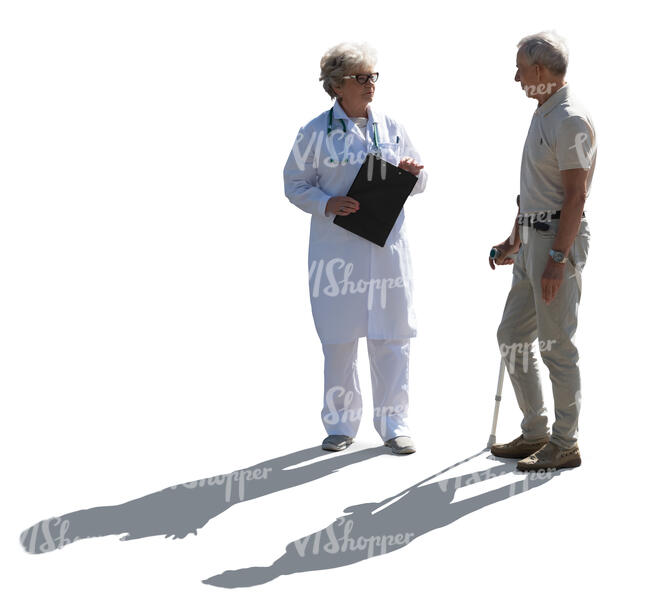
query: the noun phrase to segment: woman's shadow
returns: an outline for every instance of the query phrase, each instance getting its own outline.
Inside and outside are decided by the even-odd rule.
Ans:
[[[333,455],[317,447],[302,450],[229,473],[169,487],[162,490],[120,505],[96,507],[78,511],[40,521],[21,533],[20,542],[27,552],[34,554],[49,552],[81,539],[123,534],[120,540],[130,540],[159,535],[182,539],[190,533],[195,533],[212,519],[235,504],[294,487],[331,474],[344,467],[390,452],[386,447],[381,446]],[[324,459],[303,465],[301,464],[319,458]]]
[[[323,529],[287,544],[284,554],[269,566],[258,566],[224,572],[202,581],[207,584],[227,588],[247,587],[263,584],[283,575],[345,566],[402,548],[419,536],[447,525],[470,513],[541,485],[560,473],[556,471],[546,472],[530,472],[519,480],[512,479],[508,484],[460,501],[452,502],[456,491],[463,487],[493,478],[515,473],[516,461],[499,460],[498,465],[485,470],[434,482],[429,482],[446,471],[483,453],[482,452],[452,466],[396,495],[379,502],[349,507],[343,510],[344,514]]]

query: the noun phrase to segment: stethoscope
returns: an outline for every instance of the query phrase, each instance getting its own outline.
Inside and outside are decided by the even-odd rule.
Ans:
[[[379,145],[377,123],[373,121],[373,142],[378,156],[381,156],[381,151]],[[333,117],[333,106],[329,111],[328,118],[328,122],[327,135],[330,135],[332,131]],[[344,119],[338,118],[341,123],[344,133],[347,133],[347,131]]]

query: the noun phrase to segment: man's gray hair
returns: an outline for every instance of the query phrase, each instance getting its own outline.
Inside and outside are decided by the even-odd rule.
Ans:
[[[522,50],[527,59],[530,64],[538,64],[547,68],[556,75],[565,75],[568,64],[568,49],[565,40],[558,35],[553,31],[547,31],[527,36],[520,40],[517,47]]]
[[[342,42],[329,49],[322,57],[320,63],[320,67],[321,71],[319,81],[323,81],[323,87],[331,99],[337,95],[332,86],[340,87],[343,83],[342,76],[355,73],[354,71],[366,67],[374,67],[377,60],[377,53],[372,47],[365,43]]]

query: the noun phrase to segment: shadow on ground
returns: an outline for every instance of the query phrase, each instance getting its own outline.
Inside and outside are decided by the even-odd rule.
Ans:
[[[384,446],[333,454],[316,447],[302,450],[226,474],[172,486],[140,498],[118,505],[89,508],[42,520],[20,533],[20,542],[27,553],[38,554],[53,551],[81,539],[122,534],[123,541],[161,535],[177,539],[196,533],[211,520],[233,505],[297,486],[327,476],[345,467],[391,452]],[[324,459],[304,465],[299,465],[320,457]]]
[[[486,470],[432,482],[439,475],[482,454],[482,452],[457,463],[395,495],[379,502],[349,507],[333,522],[321,530],[289,543],[284,554],[269,566],[257,566],[227,571],[202,581],[206,584],[227,588],[248,587],[263,584],[283,575],[341,567],[401,549],[418,537],[450,524],[467,515],[488,506],[533,489],[549,481],[562,472],[527,472],[525,476],[516,470],[516,461],[497,459],[490,455],[499,464]],[[453,502],[456,491],[469,485],[513,473],[523,476],[518,480],[511,480],[505,485],[457,502]]]

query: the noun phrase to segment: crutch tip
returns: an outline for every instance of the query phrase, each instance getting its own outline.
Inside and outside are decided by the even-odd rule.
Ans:
[[[490,450],[492,445],[496,443],[496,436],[494,435],[490,435],[486,448],[489,450]]]

